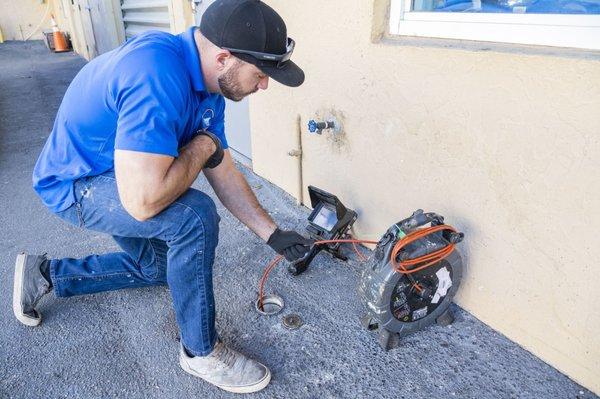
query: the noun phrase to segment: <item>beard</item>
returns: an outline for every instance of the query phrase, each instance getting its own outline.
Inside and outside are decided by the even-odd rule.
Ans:
[[[244,91],[239,81],[239,74],[238,72],[242,64],[239,60],[226,72],[218,78],[218,82],[222,95],[226,98],[235,102],[239,102],[240,101],[247,96],[256,92],[257,88],[253,90],[249,91]]]

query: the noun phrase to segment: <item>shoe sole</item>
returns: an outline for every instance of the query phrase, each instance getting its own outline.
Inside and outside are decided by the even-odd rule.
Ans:
[[[28,315],[23,312],[21,304],[22,290],[27,254],[22,253],[17,256],[15,267],[14,283],[13,294],[13,310],[16,318],[23,324],[32,327],[38,326],[41,321],[41,317],[36,318]]]
[[[270,382],[271,378],[271,373],[267,368],[267,373],[265,377],[260,381],[256,384],[247,386],[239,387],[234,387],[218,385],[211,382],[207,380],[192,369],[189,366],[185,359],[180,356],[180,365],[183,370],[192,375],[196,377],[200,378],[209,383],[219,388],[232,393],[252,393],[257,392],[265,388]]]

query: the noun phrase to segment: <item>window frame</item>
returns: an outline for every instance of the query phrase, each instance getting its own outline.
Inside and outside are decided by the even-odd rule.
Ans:
[[[534,45],[600,50],[600,15],[568,14],[483,13],[459,12],[431,12],[411,11],[412,5],[412,0],[391,0],[390,5],[389,31],[391,35],[427,37]]]

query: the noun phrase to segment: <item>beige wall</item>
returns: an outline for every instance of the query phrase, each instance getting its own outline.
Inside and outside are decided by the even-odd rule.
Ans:
[[[466,241],[459,246],[469,265],[457,302],[469,312],[585,386],[600,394],[600,288],[599,245],[600,199],[600,62],[581,58],[519,54],[519,49],[512,53],[378,43],[372,45],[373,2],[361,0],[301,1],[271,0],[271,4],[286,18],[289,34],[297,40],[295,59],[306,71],[306,84],[294,90],[272,82],[268,91],[255,95],[250,104],[254,171],[297,196],[297,160],[286,154],[296,147],[297,116],[301,118],[304,159],[304,186],[311,184],[335,193],[348,205],[358,210],[357,236],[376,240],[390,225],[419,208],[444,214],[448,222],[466,233]],[[332,112],[344,119],[343,137],[309,135],[305,124],[310,118]]]
[[[0,0],[0,29],[2,30],[5,40],[22,40],[28,37],[41,22],[43,27],[37,30],[30,38],[34,40],[42,40],[41,30],[51,28],[50,19],[50,14],[52,11],[52,5],[48,8],[49,0],[42,1],[40,0]]]

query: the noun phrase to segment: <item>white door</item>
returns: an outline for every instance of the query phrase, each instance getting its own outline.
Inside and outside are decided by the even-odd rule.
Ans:
[[[89,14],[91,22],[93,35],[94,35],[95,49],[98,56],[115,48],[120,44],[116,30],[111,28],[115,27],[114,17],[112,13],[112,4],[104,0],[85,0],[81,2],[87,3],[85,8]]]
[[[225,124],[225,130],[228,142],[234,156],[239,161],[247,165],[251,164],[251,144],[250,123],[248,98],[238,102],[234,102],[226,99]],[[204,10],[215,0],[195,0],[196,6],[195,23],[199,26]]]

